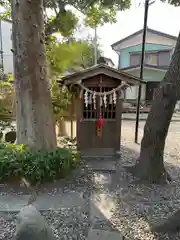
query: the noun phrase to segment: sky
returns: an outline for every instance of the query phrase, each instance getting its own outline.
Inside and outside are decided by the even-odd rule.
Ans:
[[[104,52],[104,56],[109,57],[113,60],[117,66],[118,57],[116,53],[112,49],[110,45],[117,41],[143,28],[144,8],[143,6],[139,7],[133,6],[129,10],[122,12],[117,13],[117,23],[113,24],[114,25],[107,24],[102,27],[98,28],[98,36],[100,40],[101,45]],[[148,17],[148,21],[147,25],[149,28],[173,35],[178,36],[180,29],[180,7],[175,7],[166,3],[163,3],[157,0],[156,2],[149,7]],[[133,0],[134,2],[139,0]]]
[[[132,0],[132,5],[131,9],[121,12],[117,12],[117,22],[114,24],[106,24],[102,27],[98,27],[97,32],[99,41],[105,57],[111,58],[116,66],[118,61],[118,57],[116,53],[112,50],[111,45],[115,42],[143,28],[144,11],[144,7],[142,3],[145,0]],[[179,27],[180,19],[180,7],[175,7],[166,3],[163,3],[159,0],[154,0],[156,2],[149,7],[148,20],[147,24],[149,28],[173,35],[177,36],[180,30],[180,25]],[[82,38],[86,37],[88,35],[94,36],[94,32],[91,28],[82,27],[82,29],[76,33],[77,37]],[[70,7],[67,7],[72,9],[79,17],[81,23],[82,23],[83,15],[78,12]],[[140,7],[137,6],[141,3]],[[0,11],[2,11],[1,7]]]

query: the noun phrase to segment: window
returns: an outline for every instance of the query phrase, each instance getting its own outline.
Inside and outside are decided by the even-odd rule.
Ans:
[[[141,55],[139,54],[131,54],[130,57],[130,65],[132,66],[136,66],[140,65],[141,57]]]
[[[149,65],[153,65],[157,66],[158,61],[157,57],[157,53],[145,53],[144,62],[144,63]],[[141,54],[132,54],[130,58],[131,66],[136,66],[140,65],[141,59]]]
[[[145,53],[144,63],[149,65],[156,66],[169,66],[171,57],[172,56],[172,52],[170,51],[163,51],[161,52],[153,52]],[[130,65],[132,66],[136,66],[140,65],[141,59],[141,54],[131,54],[130,57]]]
[[[99,119],[100,113],[101,110],[102,118],[105,119],[115,119],[116,117],[116,104],[113,103],[113,101],[112,94],[107,96],[106,101],[107,99],[107,105],[106,107],[103,100],[103,96],[101,100],[99,96],[96,96],[96,109],[94,109],[94,104],[93,99],[91,94],[89,94],[88,97],[88,106],[86,107],[84,102],[83,113],[83,118],[86,119]],[[103,92],[107,92],[112,90],[114,88],[106,87],[102,87],[101,91]],[[88,88],[93,91],[100,92],[100,88],[99,87],[97,88]]]
[[[158,55],[158,65],[161,66],[169,66],[170,62],[170,51],[162,51],[164,52],[159,52]]]
[[[146,53],[145,56],[145,64],[156,66],[157,66],[158,61],[157,54],[158,53]]]

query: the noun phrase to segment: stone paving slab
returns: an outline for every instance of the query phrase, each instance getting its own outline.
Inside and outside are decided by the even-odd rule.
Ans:
[[[110,160],[108,161],[107,159],[106,161],[100,160],[93,160],[91,161],[87,161],[87,164],[86,165],[94,171],[110,172],[114,171],[115,173],[116,169],[116,161]]]
[[[109,194],[105,194],[101,193],[103,194],[92,194],[90,201],[90,219],[93,223],[94,222],[101,220],[104,221],[109,219],[111,218],[113,214],[113,210],[115,209],[116,205],[116,199],[114,198]]]
[[[28,203],[28,198],[29,200],[30,195],[13,196],[9,195],[2,195],[4,196],[0,196],[0,211],[3,212],[7,212],[11,211],[14,212],[18,211]]]
[[[109,173],[100,173],[96,172],[94,175],[94,180],[95,184],[99,184],[107,186],[111,185],[112,181],[111,174]]]
[[[123,113],[122,116],[122,120],[130,120],[135,121],[136,119],[136,113]],[[172,117],[171,122],[179,122],[180,120],[180,113],[174,113]],[[148,115],[148,113],[140,113],[139,116],[139,120],[141,121],[145,121],[147,119]]]
[[[82,198],[83,194],[78,192],[66,192],[68,193],[61,194],[57,194],[53,196],[47,195],[48,194],[43,194],[37,197],[36,202],[32,204],[40,211],[52,210],[56,210],[64,208],[82,207],[86,204],[86,200]],[[0,196],[0,211],[2,212],[6,212],[11,211],[13,212],[20,211],[20,209],[26,205],[27,205],[30,195],[10,196],[6,196],[2,195],[4,196]]]
[[[92,229],[89,231],[88,238],[87,240],[123,240],[124,238],[122,234],[120,232],[116,231],[112,231],[112,232],[101,230],[96,230]]]
[[[38,197],[34,205],[37,209],[42,211],[45,210],[49,209],[56,210],[63,208],[84,207],[83,206],[85,205],[86,201],[82,196],[83,196],[82,193],[76,192],[70,192],[62,194],[53,196],[48,196],[46,197],[42,195]]]

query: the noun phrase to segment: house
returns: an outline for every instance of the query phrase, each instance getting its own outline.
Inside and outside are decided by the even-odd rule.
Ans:
[[[143,79],[148,83],[142,86],[141,101],[143,103],[150,103],[153,99],[153,94],[155,89],[163,78],[167,70],[170,63],[171,57],[175,47],[177,39],[177,37],[148,28],[147,29],[145,48],[145,52],[144,67]],[[119,59],[118,68],[122,70],[132,74],[136,76],[140,76],[140,66],[141,58],[142,40],[143,30],[140,30],[113,44],[112,45],[112,49],[119,55]],[[138,94],[138,86],[134,86],[126,90],[125,96],[128,101],[136,102]]]
[[[7,74],[12,74],[13,72],[13,54],[11,50],[12,48],[12,22],[9,20],[0,20],[0,53],[1,67],[4,73]]]

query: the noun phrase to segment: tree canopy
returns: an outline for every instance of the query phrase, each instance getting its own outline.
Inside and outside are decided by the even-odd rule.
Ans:
[[[49,65],[51,84],[51,94],[53,107],[53,111],[56,119],[57,120],[63,116],[63,113],[68,107],[71,102],[71,95],[67,89],[59,86],[58,82],[61,76],[67,71],[77,71],[83,68],[89,67],[93,65],[94,59],[93,55],[94,53],[92,43],[93,42],[89,40],[80,41],[73,39],[69,42],[61,42],[63,43],[53,42],[53,41],[48,45],[46,54]],[[98,55],[100,55],[100,51],[98,48]]]
[[[129,8],[131,4],[131,0],[112,0],[114,1],[106,0],[91,0],[93,1],[85,0],[44,0],[44,4],[45,26],[45,33],[48,41],[50,36],[54,33],[61,32],[62,36],[67,37],[72,35],[77,26],[78,22],[76,15],[72,11],[67,9],[68,5],[73,7],[79,11],[84,14],[86,24],[91,27],[94,27],[94,25],[101,25],[108,22],[112,23],[116,21],[115,15],[118,10],[124,10]],[[10,12],[10,0],[0,0],[0,4],[5,8],[5,12],[1,16],[1,18],[6,18],[11,17]],[[47,10],[51,10],[51,15],[47,14]]]
[[[91,27],[93,27],[107,23],[112,23],[116,22],[116,15],[117,11],[129,9],[131,4],[131,0],[91,0],[93,1],[85,0],[44,0],[45,29],[46,39],[48,41],[53,33],[59,32],[62,36],[67,37],[72,36],[77,27],[78,23],[78,19],[72,10],[67,9],[67,6],[70,6],[81,12],[85,17],[85,24]],[[0,16],[2,20],[2,18],[11,18],[11,13],[10,0],[0,0],[0,4],[5,8],[5,12]],[[168,0],[168,4],[169,3],[176,6],[180,6],[180,0]],[[51,14],[47,14],[47,12],[51,12]],[[165,2],[165,0],[160,1]]]
[[[180,6],[180,0],[168,0],[168,3],[175,6]],[[162,2],[166,2],[166,0],[161,0]]]
[[[69,68],[71,67],[74,68],[83,67],[83,68],[92,66],[93,65],[94,57],[94,53],[93,48],[92,41],[84,40],[82,41],[73,39],[73,40],[60,43],[56,42],[51,42],[48,47],[47,50],[47,57],[52,75],[53,73],[57,74],[61,74]],[[100,49],[98,49],[98,54],[99,56],[101,52]]]

